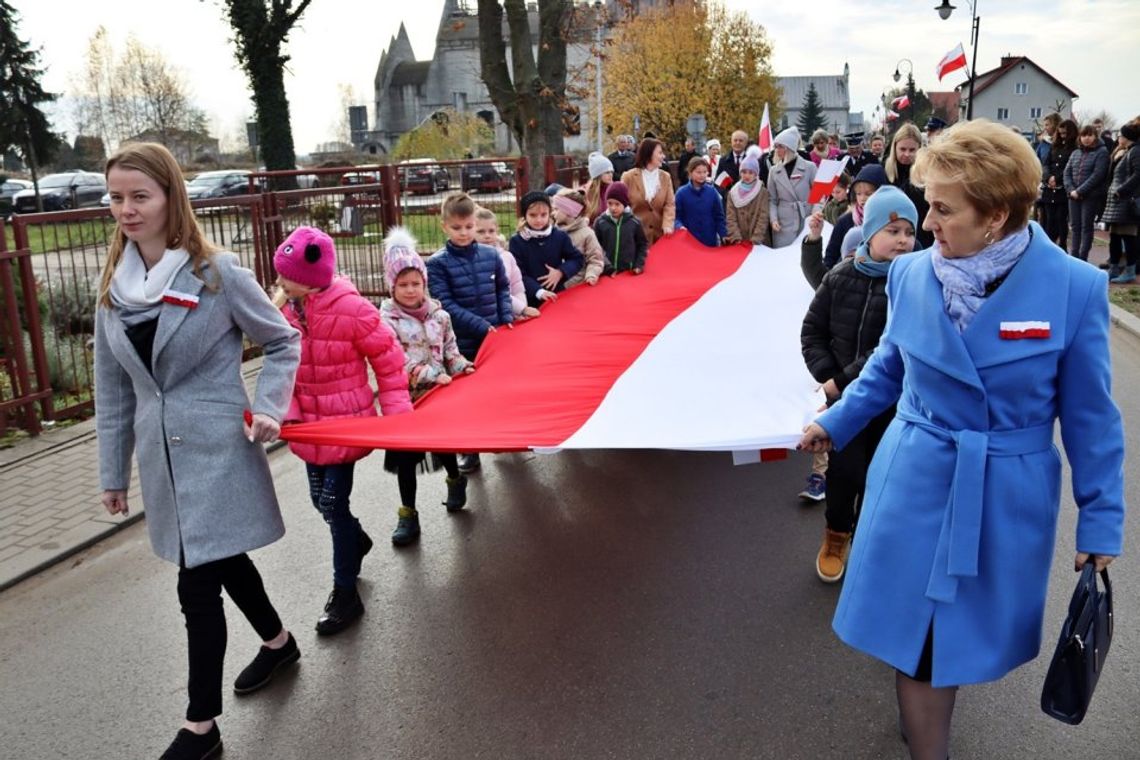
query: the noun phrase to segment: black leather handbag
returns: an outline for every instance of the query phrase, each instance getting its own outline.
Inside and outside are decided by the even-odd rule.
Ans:
[[[1094,560],[1090,557],[1082,571],[1071,601],[1067,617],[1063,624],[1059,640],[1046,676],[1041,698],[1041,706],[1045,713],[1063,722],[1074,725],[1081,723],[1086,713],[1105,661],[1113,634],[1113,612],[1112,591],[1107,569],[1100,572],[1105,590],[1098,589]]]

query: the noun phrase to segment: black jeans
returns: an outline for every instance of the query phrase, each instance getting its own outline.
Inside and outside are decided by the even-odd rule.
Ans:
[[[1069,251],[1072,255],[1086,262],[1093,243],[1094,229],[1094,221],[1099,202],[1099,198],[1069,199],[1069,217],[1071,237]]]
[[[330,529],[333,547],[333,565],[334,585],[349,588],[354,588],[360,566],[360,541],[362,529],[358,519],[353,516],[350,510],[350,495],[353,487],[355,462],[329,465],[306,464],[311,501]]]
[[[282,631],[282,623],[266,594],[261,577],[249,557],[245,553],[192,568],[180,567],[178,579],[178,594],[187,629],[189,673],[188,686],[189,703],[186,714],[186,720],[196,722],[209,720],[221,714],[223,665],[227,642],[227,629],[221,593],[223,586],[230,598],[245,616],[263,641],[271,640]]]
[[[1055,203],[1042,203],[1041,209],[1042,213],[1042,226],[1050,240],[1055,242],[1063,249],[1067,249],[1068,227],[1068,204],[1066,200]]]
[[[865,487],[867,471],[878,444],[894,416],[894,408],[874,419],[840,451],[829,452],[827,478],[827,489],[825,515],[828,529],[849,534],[854,530]]]
[[[402,505],[409,508],[415,509],[417,492],[416,471],[418,463],[411,461],[401,462],[397,472],[398,487]],[[460,475],[458,468],[457,457],[456,453],[435,453],[434,456],[439,460],[446,472],[448,478],[455,479]]]

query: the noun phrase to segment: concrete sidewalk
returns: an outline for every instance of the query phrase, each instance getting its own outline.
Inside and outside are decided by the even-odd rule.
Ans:
[[[143,517],[143,507],[135,471],[129,495],[131,514],[126,518],[109,516],[101,505],[94,419],[62,429],[50,431],[0,452],[0,582],[1,591],[113,534]],[[1119,307],[1110,306],[1112,323],[1120,328],[1140,338],[1140,319]],[[262,364],[258,359],[246,363],[242,371],[250,392]],[[1099,247],[1093,251],[1103,260],[1105,251]]]

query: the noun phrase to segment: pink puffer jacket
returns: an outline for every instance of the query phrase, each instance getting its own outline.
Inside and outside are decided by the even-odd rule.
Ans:
[[[348,279],[337,277],[328,288],[305,297],[300,315],[291,301],[282,308],[287,321],[302,333],[302,352],[291,404],[285,422],[306,422],[338,418],[378,416],[368,376],[367,363],[371,364],[376,378],[381,412],[386,415],[408,412],[412,409],[404,366],[404,353],[391,329],[382,323],[378,309],[364,298]],[[290,443],[291,450],[305,462],[318,465],[337,464],[355,461],[369,454],[372,450],[351,447]]]

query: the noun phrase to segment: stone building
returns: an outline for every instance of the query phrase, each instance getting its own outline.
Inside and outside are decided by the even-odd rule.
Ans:
[[[421,124],[438,112],[447,109],[474,114],[487,121],[494,131],[496,153],[504,154],[518,150],[513,133],[501,120],[481,79],[476,0],[445,0],[436,39],[434,58],[418,61],[403,23],[381,55],[374,81],[374,129],[360,134],[358,147],[366,152],[381,154],[392,150],[400,136]],[[593,73],[588,68],[596,26],[596,15],[588,12],[582,14],[579,27],[567,47],[567,79],[593,94]],[[579,110],[580,133],[565,136],[565,148],[569,153],[593,150],[596,139],[595,101],[592,95],[582,98],[570,95],[570,104]],[[536,2],[528,4],[531,33],[537,45],[538,33],[538,12]],[[606,18],[614,19],[621,13],[615,0],[606,0]],[[641,0],[633,4],[634,10],[663,4],[669,0]],[[574,3],[582,9],[592,8],[595,3],[583,1]],[[504,18],[504,38],[509,39]],[[509,65],[510,47],[508,43],[507,52]]]

